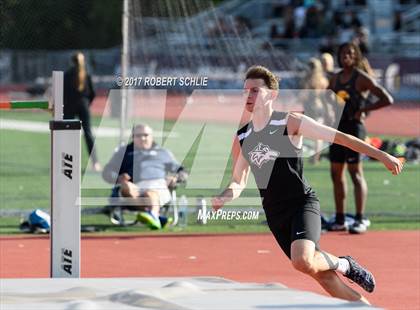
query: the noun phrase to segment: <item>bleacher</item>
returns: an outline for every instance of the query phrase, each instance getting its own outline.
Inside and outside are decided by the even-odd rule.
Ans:
[[[285,18],[288,9],[296,13],[297,8],[307,10],[315,6],[324,19],[329,22],[341,15],[352,11],[368,34],[369,58],[376,66],[378,74],[385,76],[388,66],[404,57],[415,63],[420,55],[418,47],[420,43],[420,6],[413,0],[382,0],[379,7],[376,0],[303,1],[295,0],[226,0],[215,6],[205,2],[197,2],[199,14],[191,14],[191,2],[179,0],[183,5],[178,7],[176,3],[168,7],[158,7],[164,3],[158,1],[153,15],[142,16],[142,2],[131,0],[129,10],[128,51],[129,75],[175,75],[196,74],[208,76],[212,88],[222,87],[237,88],[242,73],[248,66],[257,63],[268,66],[273,70],[281,73],[283,80],[282,87],[293,88],[297,86],[296,82],[303,70],[309,57],[319,55],[321,46],[330,44],[333,49],[340,43],[340,38],[334,34],[321,32],[317,37],[301,36],[298,30],[293,38],[283,37]],[[13,83],[33,82],[37,79],[41,84],[53,69],[67,69],[69,55],[74,51],[30,51],[2,50],[0,54],[0,64],[3,73],[0,79],[4,84]],[[121,46],[110,49],[85,51],[90,70],[98,87],[105,88],[113,87],[115,76],[120,74]],[[410,71],[417,66],[404,64],[408,69],[409,78],[400,77],[400,81],[411,81],[401,89],[418,87],[419,71]],[[400,98],[410,98],[415,92],[408,92]],[[277,28],[277,36],[273,36],[272,29],[274,24]],[[406,73],[406,69],[398,71]],[[399,17],[397,24],[395,16]]]

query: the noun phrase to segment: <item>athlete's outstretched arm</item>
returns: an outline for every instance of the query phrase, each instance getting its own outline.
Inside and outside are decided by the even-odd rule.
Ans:
[[[374,158],[382,162],[386,167],[389,170],[395,175],[400,173],[403,165],[400,160],[382,151],[355,137],[319,123],[311,118],[299,113],[289,113],[287,125],[288,131],[290,135],[300,135],[308,138],[317,140],[318,139],[332,143],[340,144],[357,152],[366,154],[370,157]]]
[[[248,163],[245,159],[242,154],[240,145],[237,136],[234,141],[233,148],[233,165],[232,178],[230,183],[221,194],[217,196],[212,199],[212,205],[214,210],[217,210],[222,207],[225,203],[230,201],[239,197],[241,193],[246,186],[249,174],[250,168]]]

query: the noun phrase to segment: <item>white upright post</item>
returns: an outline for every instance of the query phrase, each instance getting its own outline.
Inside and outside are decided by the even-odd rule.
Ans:
[[[63,121],[63,107],[64,107],[63,103],[64,97],[63,99],[64,87],[64,76],[62,71],[53,71],[52,82],[52,92],[53,96],[52,100],[53,104],[53,117],[54,121]]]
[[[80,277],[80,216],[81,212],[80,199],[80,188],[81,172],[80,168],[81,148],[80,142],[81,124],[80,120],[63,120],[63,72],[55,71],[53,73],[52,85],[54,120],[50,121],[51,139],[51,230],[50,234],[51,250],[51,277],[74,278]]]
[[[123,3],[122,28],[122,43],[121,66],[121,77],[123,82],[121,88],[121,105],[120,122],[119,143],[122,144],[125,140],[125,130],[128,117],[127,113],[129,109],[128,104],[128,90],[125,84],[125,79],[128,75],[129,39],[129,0],[124,0]]]

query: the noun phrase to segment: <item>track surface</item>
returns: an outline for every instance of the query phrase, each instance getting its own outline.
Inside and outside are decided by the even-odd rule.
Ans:
[[[120,277],[220,276],[239,281],[258,282],[280,282],[289,287],[303,289],[325,294],[321,288],[311,279],[293,270],[290,264],[281,251],[270,234],[240,235],[172,235],[144,236],[134,235],[126,236],[92,237],[86,236],[82,238],[82,277]],[[321,245],[324,250],[339,255],[350,254],[374,273],[377,281],[377,288],[373,294],[365,294],[374,305],[390,309],[420,309],[420,231],[394,231],[378,232],[374,231],[364,235],[351,235],[344,233],[329,233],[321,237]],[[11,278],[49,277],[49,239],[45,237],[20,236],[12,237],[3,236],[0,240],[0,278]],[[359,291],[364,292],[354,284],[348,284]]]

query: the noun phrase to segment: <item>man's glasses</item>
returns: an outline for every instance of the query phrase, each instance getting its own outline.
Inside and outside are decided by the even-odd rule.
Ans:
[[[139,134],[134,134],[134,137],[136,138],[147,137],[151,135],[147,133],[146,133],[137,133]]]

